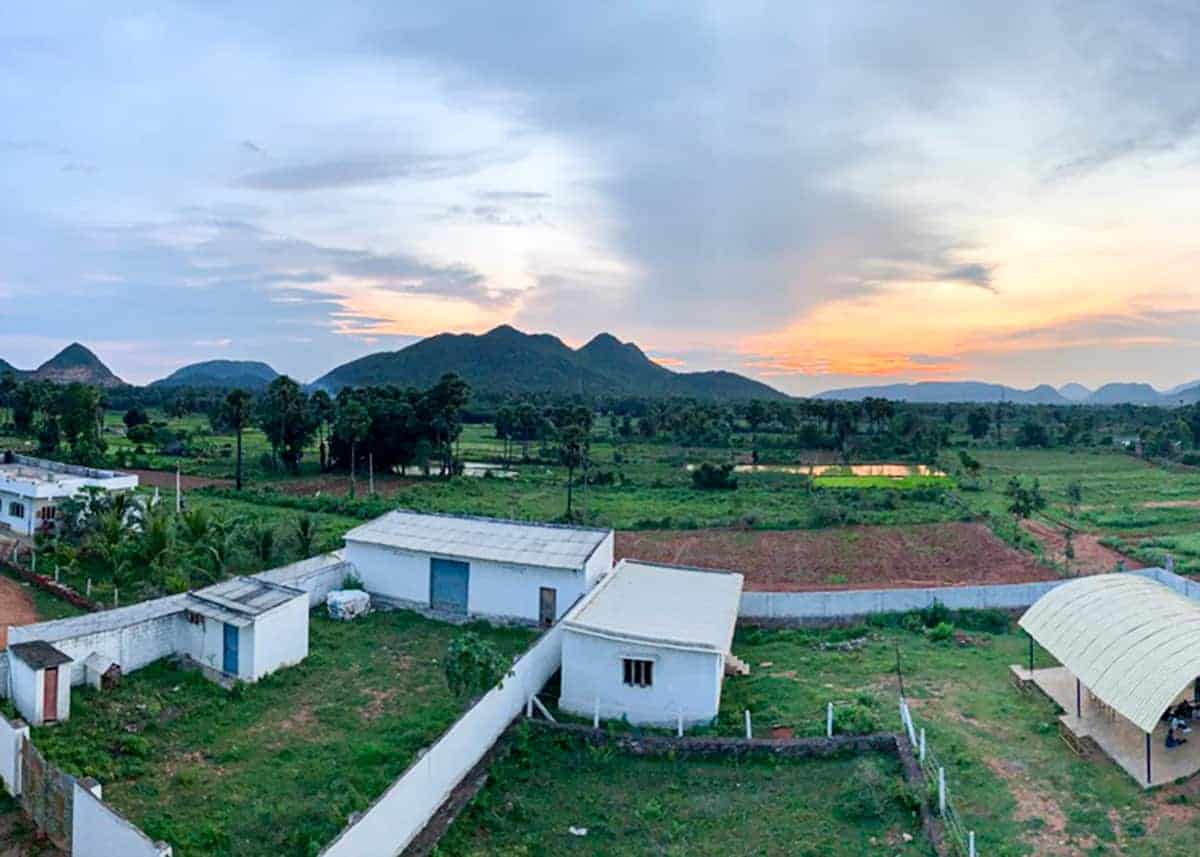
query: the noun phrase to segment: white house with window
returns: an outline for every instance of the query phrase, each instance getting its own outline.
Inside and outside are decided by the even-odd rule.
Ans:
[[[139,485],[137,475],[72,465],[6,452],[0,456],[0,531],[6,529],[23,536],[31,536],[40,530],[54,527],[58,516],[58,503],[77,494],[87,487],[94,487],[113,492],[133,490]]]
[[[441,613],[518,619],[546,625],[553,624],[613,566],[613,530],[514,521],[479,517],[418,513],[399,509],[351,530],[345,536],[344,559],[353,566],[364,588],[373,598],[401,606],[431,608]]]
[[[726,664],[736,662],[730,650],[744,581],[741,574],[623,560],[563,620],[562,664],[560,708],[589,718],[597,712],[602,719],[627,719],[630,723],[646,725],[675,725],[680,719],[685,726],[710,722],[717,716]]]

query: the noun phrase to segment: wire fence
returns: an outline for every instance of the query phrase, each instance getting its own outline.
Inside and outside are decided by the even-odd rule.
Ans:
[[[925,730],[916,727],[906,701],[902,695],[899,699],[899,707],[902,726],[908,737],[930,789],[930,799],[942,821],[947,840],[954,853],[963,857],[977,857],[974,831],[967,828],[953,801],[946,780],[946,769],[926,740]]]

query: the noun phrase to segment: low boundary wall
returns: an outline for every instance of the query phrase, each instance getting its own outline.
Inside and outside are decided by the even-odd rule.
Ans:
[[[901,613],[924,609],[938,602],[953,610],[982,609],[1020,610],[1029,607],[1049,591],[1075,578],[1067,578],[1033,583],[900,589],[853,590],[818,592],[743,592],[739,609],[739,619],[749,620],[813,622],[832,621],[884,613]],[[1188,597],[1200,600],[1200,585],[1159,567],[1121,573],[1135,574],[1164,584]]]
[[[559,668],[561,662],[562,628],[557,625],[546,632],[530,650],[518,660],[502,685],[488,692],[424,753],[361,816],[342,831],[336,839],[320,852],[321,857],[396,857],[421,832],[454,790],[523,711],[530,696],[538,692]]]
[[[172,848],[165,843],[152,841],[139,829],[107,806],[100,797],[100,786],[93,781],[76,781],[72,811],[74,832],[71,853],[71,857],[159,857],[172,857]]]
[[[27,739],[29,734],[29,728],[22,720],[10,721],[5,716],[0,716],[0,783],[8,794],[17,798],[21,793],[21,749],[23,741]]]

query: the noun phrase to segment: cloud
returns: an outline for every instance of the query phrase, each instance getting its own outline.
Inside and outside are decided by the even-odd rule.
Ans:
[[[235,182],[237,187],[253,190],[277,192],[296,192],[375,185],[400,179],[426,180],[473,175],[494,161],[513,156],[497,152],[473,152],[459,155],[436,155],[404,153],[335,159],[270,168],[244,175]]]
[[[942,270],[937,273],[935,278],[939,281],[946,282],[955,282],[978,287],[994,293],[997,291],[993,283],[993,273],[996,266],[979,263],[966,263]]]
[[[257,154],[262,154],[266,151],[251,140],[246,139],[246,140],[241,141],[240,146],[243,150]]]

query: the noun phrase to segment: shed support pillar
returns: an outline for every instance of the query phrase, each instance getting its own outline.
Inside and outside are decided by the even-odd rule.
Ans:
[[[1078,677],[1076,680],[1076,711],[1077,719],[1081,719],[1081,682]]]
[[[1031,634],[1027,632],[1028,642],[1029,640],[1028,654],[1029,672],[1031,677],[1034,670],[1034,640]]]
[[[1145,739],[1146,769],[1146,782],[1148,786],[1152,783],[1151,769],[1151,733],[1147,732]]]

